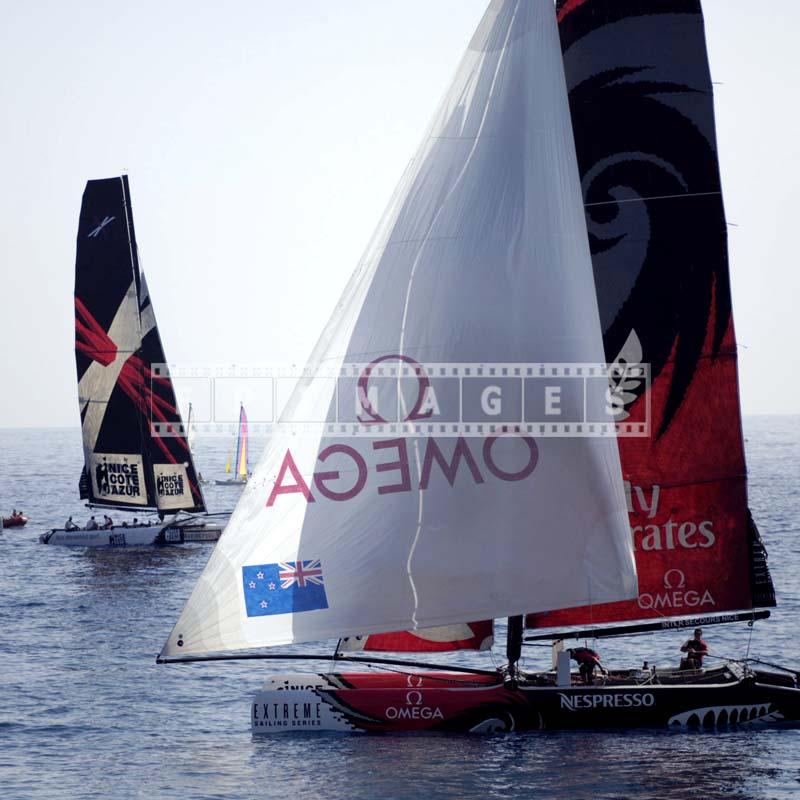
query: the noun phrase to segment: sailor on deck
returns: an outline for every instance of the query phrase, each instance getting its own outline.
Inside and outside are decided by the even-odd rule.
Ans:
[[[93,515],[87,523],[85,530],[98,530],[98,525],[94,515]]]
[[[693,638],[685,642],[680,648],[681,652],[688,654],[681,661],[681,669],[701,669],[703,665],[703,659],[708,653],[708,647],[702,638],[702,629],[699,628],[694,630]]]
[[[585,684],[592,685],[594,681],[594,674],[595,668],[599,668],[604,675],[608,674],[606,669],[601,665],[599,654],[595,651],[587,647],[574,648],[569,650],[570,657],[578,663],[580,674]]]
[[[72,531],[79,530],[79,526],[74,522],[71,515],[66,522],[64,527],[66,531]]]

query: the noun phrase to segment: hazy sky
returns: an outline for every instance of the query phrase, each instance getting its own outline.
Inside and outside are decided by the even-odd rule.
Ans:
[[[129,172],[139,246],[168,358],[173,361],[303,362],[362,252],[485,8],[488,0],[264,0],[226,3],[194,2],[76,3],[2,0],[0,107],[4,110],[0,137],[0,325],[2,362],[0,426],[78,425],[74,359],[73,285],[76,229],[84,181]],[[725,198],[730,228],[733,292],[745,413],[800,413],[797,228],[800,223],[800,136],[797,105],[800,88],[800,4],[795,0],[705,0]]]

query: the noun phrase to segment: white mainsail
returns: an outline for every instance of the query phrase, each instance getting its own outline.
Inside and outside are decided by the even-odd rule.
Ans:
[[[353,438],[276,433],[272,439],[163,650],[170,657],[460,623],[533,611],[628,599],[636,596],[636,575],[617,445],[613,438],[461,440],[453,438]],[[311,369],[401,355],[425,363],[602,363],[604,356],[558,33],[552,0],[493,0],[420,148],[312,356]],[[299,385],[283,417],[284,421],[323,420],[335,400],[333,381],[311,377]],[[447,474],[436,452],[457,469]]]

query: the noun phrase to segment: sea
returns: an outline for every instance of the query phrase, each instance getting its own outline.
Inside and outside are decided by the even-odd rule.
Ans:
[[[83,522],[89,513],[76,496],[82,455],[79,429],[0,430],[0,510],[23,509],[30,519],[26,528],[0,534],[0,796],[4,798],[313,798],[350,800],[454,798],[544,798],[548,800],[711,800],[800,798],[800,728],[747,728],[718,731],[543,732],[492,736],[304,734],[253,737],[249,725],[249,703],[266,674],[290,666],[258,662],[156,666],[156,657],[211,552],[212,544],[157,548],[88,550],[41,546],[36,538],[71,515]],[[745,419],[751,505],[768,548],[779,604],[769,621],[707,629],[705,637],[714,652],[734,658],[749,654],[800,668],[800,417],[751,417]],[[613,667],[676,663],[685,632],[668,633],[597,643],[605,663]],[[230,441],[208,437],[198,441],[197,465],[206,476],[221,477]],[[209,487],[206,500],[214,512],[233,509],[238,488]],[[549,666],[550,650],[533,648],[525,654],[527,667]],[[484,653],[454,659],[484,667],[492,664]],[[330,652],[331,644],[317,644],[315,652]],[[321,669],[299,660],[296,669]]]

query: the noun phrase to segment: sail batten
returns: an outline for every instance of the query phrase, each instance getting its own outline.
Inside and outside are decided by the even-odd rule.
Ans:
[[[592,598],[615,600],[636,596],[636,580],[616,441],[612,438],[550,439],[505,434],[476,440],[396,435],[361,440],[327,431],[295,436],[278,432],[272,437],[220,541],[161,653],[169,657],[452,625],[589,602]],[[490,6],[413,161],[311,357],[310,368],[284,410],[284,421],[326,420],[338,399],[329,381],[315,377],[314,366],[362,363],[365,353],[376,363],[603,363],[603,347],[554,10],[551,0],[495,0]],[[604,404],[606,385],[590,389]]]
[[[127,175],[117,178],[89,181],[83,196],[77,241],[75,297],[76,321],[76,359],[85,463],[80,482],[80,495],[94,506],[116,509],[202,512],[206,510],[186,441],[171,380],[161,365],[166,362],[146,282],[140,272]]]

